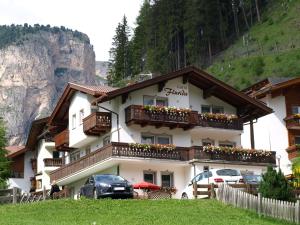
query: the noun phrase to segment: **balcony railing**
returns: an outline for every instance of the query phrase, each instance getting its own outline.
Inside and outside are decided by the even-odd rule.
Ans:
[[[69,176],[80,171],[96,164],[108,158],[113,157],[140,158],[150,158],[162,160],[181,161],[198,160],[211,161],[215,162],[220,161],[224,164],[224,161],[240,163],[241,162],[254,163],[275,164],[275,152],[273,152],[268,156],[244,156],[237,153],[230,154],[224,153],[213,153],[205,152],[201,146],[195,146],[190,148],[184,147],[177,147],[173,149],[157,149],[152,147],[148,148],[143,147],[143,145],[139,146],[126,143],[112,143],[110,144],[90,153],[76,161],[69,164],[65,165],[54,171],[50,173],[51,180],[58,180]]]
[[[243,130],[243,123],[242,119],[238,118],[227,120],[210,119],[206,118],[201,114],[199,114],[199,119],[198,126],[207,127],[217,128],[224,129]]]
[[[63,165],[63,159],[61,158],[46,158],[42,161],[44,161],[44,166],[47,167],[59,167]]]
[[[90,135],[100,135],[104,133],[109,132],[111,129],[111,113],[105,112],[95,112],[83,119],[83,130],[85,134]]]
[[[141,105],[131,105],[125,109],[126,123],[127,124],[139,124],[143,126],[148,125],[154,125],[158,127],[165,126],[165,127],[176,128],[181,128],[188,129],[194,127],[198,122],[198,112],[194,111],[189,112],[180,114],[176,113],[157,112],[153,113],[143,108],[145,107]]]
[[[63,151],[68,151],[69,149],[69,132],[67,129],[58,134],[54,137],[55,144],[55,148],[58,150]]]
[[[293,117],[295,116],[289,116],[285,118],[286,124],[287,129],[300,129],[300,119],[298,118]]]
[[[192,128],[195,126],[208,127],[224,129],[243,130],[243,123],[242,119],[238,118],[228,119],[217,119],[207,118],[201,114],[196,111],[192,111],[184,113],[167,113],[163,111],[161,112],[152,112],[144,108],[144,106],[138,105],[131,105],[125,109],[126,120],[126,124],[130,125],[131,124],[139,124],[143,126],[148,125],[153,125],[157,127],[163,126],[173,128],[177,127],[187,129]]]
[[[192,147],[191,147],[189,156],[191,160],[192,159],[204,161],[220,161],[237,162],[258,163],[271,164],[275,164],[276,162],[276,153],[271,151],[269,155],[260,155],[253,152],[248,154],[238,152],[233,149],[233,151],[232,152],[212,151],[205,151],[203,146],[194,146]]]
[[[288,158],[291,160],[295,158],[300,157],[300,145],[296,144],[298,145],[295,145],[291,146],[286,150],[288,154]]]

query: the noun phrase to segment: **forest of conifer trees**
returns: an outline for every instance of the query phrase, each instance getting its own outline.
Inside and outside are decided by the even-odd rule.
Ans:
[[[113,46],[110,53],[111,59],[110,73],[108,78],[111,85],[117,86],[121,86],[124,79],[132,78],[139,73],[164,73],[176,70],[184,67],[188,65],[194,65],[203,69],[212,63],[212,57],[227,47],[243,33],[247,31],[255,23],[260,22],[261,18],[261,12],[268,4],[272,4],[271,0],[192,0],[145,0],[136,19],[136,26],[132,34],[130,33],[125,16],[116,29],[116,34],[113,40]]]

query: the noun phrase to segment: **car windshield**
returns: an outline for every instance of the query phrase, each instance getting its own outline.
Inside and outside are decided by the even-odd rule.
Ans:
[[[260,182],[261,180],[261,176],[259,175],[245,175],[244,178],[246,181],[255,181]]]
[[[109,183],[114,182],[118,182],[126,180],[122,178],[122,177],[114,175],[97,175],[96,177],[95,175],[95,180],[98,182]]]
[[[240,175],[239,171],[231,169],[223,169],[221,170],[217,170],[216,173],[217,175],[222,176],[240,176]]]

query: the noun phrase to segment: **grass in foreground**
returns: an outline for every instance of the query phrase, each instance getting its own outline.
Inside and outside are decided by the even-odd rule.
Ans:
[[[105,200],[85,200],[80,201],[68,200],[62,200],[50,201],[21,205],[8,205],[0,206],[0,224],[10,225],[12,224],[21,225],[25,224],[32,225],[41,224],[45,225],[52,224],[74,225],[75,224],[114,225],[124,224],[137,225],[152,224],[158,225],[162,224],[167,225],[167,224],[174,225],[180,224],[197,225],[201,224],[210,225],[244,225],[248,224],[263,225],[290,224],[283,222],[268,218],[259,218],[255,213],[231,207],[223,204],[214,200],[189,200],[185,201],[181,200]]]

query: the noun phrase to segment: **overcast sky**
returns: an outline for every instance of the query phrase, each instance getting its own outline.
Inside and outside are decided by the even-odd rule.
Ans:
[[[96,53],[96,60],[108,60],[109,56],[108,52],[111,46],[112,38],[114,35],[117,24],[121,21],[124,14],[127,16],[129,26],[133,28],[142,2],[142,0],[0,0],[0,24],[22,24],[27,23],[32,25],[36,23],[54,26],[63,26],[86,33],[89,37]]]

